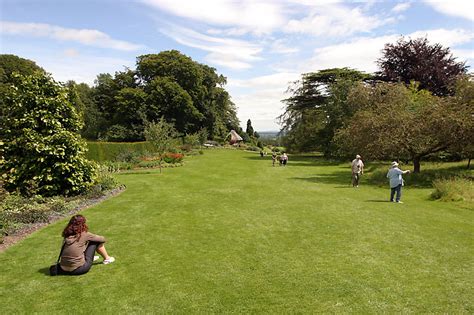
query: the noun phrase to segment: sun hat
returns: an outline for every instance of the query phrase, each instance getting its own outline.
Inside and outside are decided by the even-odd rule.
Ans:
[[[396,167],[400,165],[395,161],[391,163],[392,168],[393,167]]]

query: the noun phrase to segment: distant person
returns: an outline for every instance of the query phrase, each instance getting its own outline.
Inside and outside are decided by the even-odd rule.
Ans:
[[[272,166],[275,166],[275,164],[277,160],[277,155],[274,151],[272,154]]]
[[[281,161],[283,166],[286,166],[288,159],[288,157],[286,153],[283,153],[281,157]]]
[[[361,175],[363,174],[364,168],[364,164],[362,160],[360,155],[356,155],[356,158],[352,161],[351,165],[352,173],[352,186],[355,187],[359,187],[359,183]]]
[[[402,176],[403,174],[407,174],[411,172],[409,170],[403,171],[398,167],[400,165],[395,161],[391,163],[391,167],[387,173],[387,177],[389,180],[391,191],[390,198],[390,202],[394,202],[394,197],[396,193],[396,197],[395,201],[398,203],[402,203],[402,201],[400,201],[401,197],[401,193],[402,187],[404,183]]]
[[[59,274],[70,275],[81,275],[87,273],[90,269],[95,258],[99,258],[98,256],[94,257],[94,253],[96,252],[104,258],[103,264],[109,264],[114,262],[115,258],[108,255],[104,244],[106,241],[104,237],[90,233],[86,224],[86,218],[81,215],[75,215],[70,220],[68,224],[63,231],[62,235],[64,238],[64,244],[61,251],[58,272]]]

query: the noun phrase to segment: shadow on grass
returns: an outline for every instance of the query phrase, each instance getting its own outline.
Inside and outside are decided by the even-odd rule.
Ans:
[[[40,268],[38,271],[38,273],[40,273],[46,276],[50,277],[50,267],[43,267],[45,268]],[[92,263],[92,266],[99,265],[100,265],[103,263],[99,261],[96,261]],[[63,276],[66,274],[59,274],[56,276]]]
[[[38,273],[44,274],[42,275],[50,276],[49,269],[49,267],[45,267],[40,269],[39,268]]]
[[[314,155],[303,155],[305,156],[297,155],[289,155],[288,166],[335,166],[340,164],[340,161],[336,161],[328,160],[320,156]],[[267,160],[271,161],[271,154],[263,157],[257,156],[252,156],[246,157],[246,159],[253,160]]]
[[[365,200],[365,202],[380,203],[390,203],[390,201],[388,200],[384,200],[376,199],[378,200],[373,199],[375,200]]]
[[[457,177],[473,178],[472,172],[462,165],[458,165],[447,167],[441,164],[437,167],[432,166],[429,168],[421,169],[420,173],[411,173],[402,176],[407,186],[419,188],[433,188],[432,182],[437,179],[447,179]],[[386,175],[388,171],[388,167],[385,165],[379,164],[370,168],[367,182],[372,185],[384,185],[388,182]],[[400,167],[404,170],[412,170],[412,165],[407,165]]]
[[[301,180],[306,181],[312,183],[318,183],[327,184],[340,185],[336,188],[346,188],[351,187],[352,178],[350,172],[344,171],[336,171],[336,172],[321,174],[309,177],[296,177],[290,178],[296,180]]]

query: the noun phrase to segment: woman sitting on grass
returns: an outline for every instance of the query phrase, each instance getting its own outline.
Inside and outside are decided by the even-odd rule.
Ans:
[[[94,255],[95,252],[99,253],[104,259],[103,264],[109,264],[115,261],[114,257],[109,256],[105,248],[104,244],[106,240],[103,236],[96,235],[88,232],[88,227],[86,224],[86,218],[81,215],[75,215],[70,220],[68,224],[61,234],[64,238],[64,243],[60,258],[60,274],[77,275],[81,275],[87,273],[90,269],[94,260],[100,257]]]

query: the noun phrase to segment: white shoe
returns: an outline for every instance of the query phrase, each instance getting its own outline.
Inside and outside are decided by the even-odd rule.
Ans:
[[[113,257],[109,257],[109,258],[104,260],[103,263],[104,264],[109,264],[114,262],[115,260],[115,258]]]
[[[99,256],[94,256],[93,261],[95,261],[99,259],[101,257]]]

